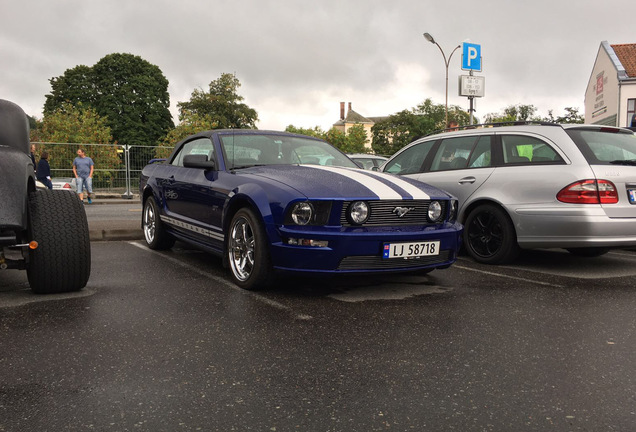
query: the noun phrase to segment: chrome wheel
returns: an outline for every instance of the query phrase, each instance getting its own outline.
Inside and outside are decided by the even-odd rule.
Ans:
[[[162,250],[171,248],[174,244],[175,240],[172,236],[167,233],[162,223],[157,205],[153,197],[150,197],[145,200],[142,215],[142,226],[145,240],[149,248],[157,250]]]
[[[230,231],[229,248],[229,258],[232,271],[237,280],[242,281],[246,281],[250,276],[254,270],[255,264],[255,241],[254,230],[247,218],[242,215],[233,221]]]
[[[143,230],[146,242],[151,245],[154,242],[156,233],[156,217],[157,217],[154,206],[150,202],[150,198],[146,203],[144,210],[143,217]]]

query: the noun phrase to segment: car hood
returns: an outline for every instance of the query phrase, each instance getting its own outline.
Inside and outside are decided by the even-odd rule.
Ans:
[[[434,187],[418,181],[389,174],[366,170],[349,168],[312,165],[274,165],[253,167],[237,170],[235,174],[262,180],[266,179],[284,184],[296,190],[308,198],[317,199],[387,199],[385,200],[447,198],[448,194]]]

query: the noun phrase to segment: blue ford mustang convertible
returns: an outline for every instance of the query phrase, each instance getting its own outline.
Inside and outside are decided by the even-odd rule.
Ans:
[[[383,272],[424,271],[448,267],[455,261],[463,227],[456,221],[457,201],[445,192],[411,179],[360,169],[342,153],[322,140],[290,133],[254,130],[214,130],[193,135],[178,143],[168,160],[145,166],[140,177],[140,192],[143,204],[142,227],[146,242],[151,249],[169,249],[177,239],[222,256],[236,284],[244,289],[258,289],[268,285],[276,271],[337,274]]]

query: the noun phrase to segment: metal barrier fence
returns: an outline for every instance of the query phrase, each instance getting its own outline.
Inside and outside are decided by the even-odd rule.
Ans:
[[[120,194],[125,198],[131,198],[138,193],[138,187],[141,170],[149,161],[155,157],[157,146],[131,146],[115,144],[77,144],[32,142],[36,147],[36,164],[42,152],[46,150],[49,154],[49,163],[51,167],[52,178],[70,179],[74,177],[72,166],[78,149],[83,149],[88,157],[92,158],[94,162],[93,188],[95,192],[115,193]]]

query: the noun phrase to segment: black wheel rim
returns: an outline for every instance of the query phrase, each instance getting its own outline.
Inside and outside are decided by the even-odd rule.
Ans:
[[[504,241],[503,227],[499,219],[493,213],[487,212],[481,212],[474,217],[468,228],[468,244],[475,254],[481,257],[488,258],[493,256],[500,251]]]

